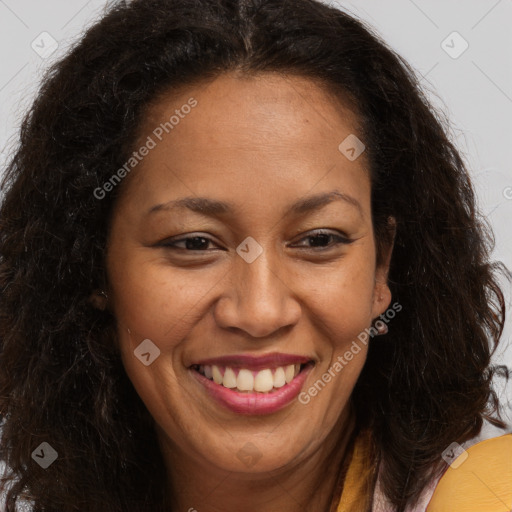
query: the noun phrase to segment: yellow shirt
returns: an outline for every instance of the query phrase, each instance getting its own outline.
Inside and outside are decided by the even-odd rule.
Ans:
[[[446,471],[439,481],[425,511],[424,507],[410,509],[416,512],[512,512],[512,434],[506,434],[479,442],[466,449],[467,458],[455,469],[457,459]],[[367,454],[366,439],[358,438],[355,443],[353,456],[348,469],[342,495],[337,512],[363,512],[364,494],[362,482],[367,471],[365,460]],[[459,458],[465,457],[464,452]]]
[[[467,449],[467,459],[456,469],[449,467],[440,480],[436,487],[433,495],[427,508],[427,512],[512,512],[512,433],[501,436],[485,440],[475,444]],[[457,458],[451,466],[456,466]],[[458,459],[462,459],[465,455],[461,454]]]

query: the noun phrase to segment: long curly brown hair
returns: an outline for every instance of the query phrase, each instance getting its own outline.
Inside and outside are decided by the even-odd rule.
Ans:
[[[3,184],[4,196],[0,211],[0,413],[2,417],[1,459],[6,463],[7,511],[12,512],[24,495],[37,511],[67,511],[136,512],[165,510],[165,469],[148,412],[128,379],[115,346],[115,319],[109,312],[96,310],[88,301],[91,291],[106,283],[104,259],[111,215],[121,186],[99,201],[93,192],[128,160],[147,106],[164,91],[213,78],[233,69],[249,74],[272,71],[318,79],[333,92],[357,105],[370,165],[373,222],[379,258],[390,236],[387,217],[396,217],[397,229],[389,276],[393,297],[403,308],[379,343],[370,343],[368,357],[353,394],[359,426],[370,428],[385,468],[382,488],[398,512],[415,502],[435,469],[442,467],[441,453],[453,441],[463,442],[478,434],[485,418],[503,428],[492,380],[496,372],[509,376],[506,367],[489,366],[503,330],[505,305],[497,274],[511,275],[502,264],[489,262],[493,233],[478,211],[470,179],[462,157],[449,139],[449,122],[429,105],[412,69],[361,21],[315,0],[138,0],[116,3],[46,75],[35,102],[22,123],[19,146],[11,156]],[[45,440],[58,452],[58,460],[45,470],[32,460],[31,453]]]

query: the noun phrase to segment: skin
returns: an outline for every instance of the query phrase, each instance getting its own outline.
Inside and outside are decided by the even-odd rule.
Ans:
[[[175,499],[173,510],[208,512],[293,512],[326,509],[335,481],[334,467],[344,457],[346,438],[354,426],[350,397],[367,355],[366,345],[307,405],[296,400],[277,413],[254,416],[239,415],[216,404],[191,374],[190,365],[201,359],[236,354],[260,355],[277,352],[305,355],[316,363],[303,389],[311,387],[350,347],[359,334],[390,306],[391,294],[386,282],[392,246],[387,249],[384,265],[377,267],[370,201],[371,190],[365,154],[350,162],[337,148],[349,134],[358,134],[356,115],[310,79],[268,73],[249,78],[228,74],[178,93],[164,95],[151,107],[141,131],[140,143],[193,96],[199,103],[144,159],[122,185],[123,190],[113,214],[107,254],[107,268],[109,305],[118,320],[119,348],[126,371],[156,423],[156,429]],[[152,206],[188,196],[200,196],[233,203],[235,211],[208,217],[186,209],[163,209],[148,215]],[[291,205],[306,196],[336,190],[353,198],[359,206],[337,199],[320,208],[299,215],[287,213]],[[149,339],[162,351],[150,366],[144,366],[132,352],[145,339]],[[235,250],[250,235],[264,250],[253,263],[247,263]],[[326,238],[316,249],[309,238],[319,228],[354,241],[336,245],[337,238]],[[186,236],[210,238],[193,251],[180,242],[177,247],[161,246]],[[259,456],[249,465],[237,455],[251,442]]]

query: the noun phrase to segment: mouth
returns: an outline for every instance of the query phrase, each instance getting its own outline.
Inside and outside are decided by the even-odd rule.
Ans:
[[[279,366],[275,368],[266,368],[259,370],[252,370],[248,368],[240,368],[216,365],[194,365],[190,368],[216,384],[240,393],[271,393],[276,391],[286,385],[291,383],[307,365],[313,362],[304,364],[297,363],[284,366]]]
[[[303,357],[291,356],[271,355],[258,358],[244,356],[202,361],[192,365],[189,368],[196,380],[201,384],[208,396],[233,412],[240,414],[270,414],[283,408],[293,401],[300,392],[309,373],[315,365],[314,361]]]

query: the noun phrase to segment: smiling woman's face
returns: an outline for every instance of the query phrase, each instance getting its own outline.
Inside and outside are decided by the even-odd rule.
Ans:
[[[352,162],[337,148],[349,134],[358,134],[354,115],[310,80],[267,74],[248,79],[225,74],[208,85],[192,87],[182,94],[174,94],[154,105],[146,120],[142,143],[150,136],[157,143],[130,176],[113,216],[107,258],[110,305],[117,319],[121,355],[126,371],[157,425],[160,441],[174,452],[199,464],[235,472],[268,472],[298,464],[317,453],[330,432],[336,431],[368,352],[365,344],[338,372],[331,369],[372,320],[388,308],[391,298],[386,282],[387,267],[377,268],[370,200],[370,182],[364,153]],[[309,402],[297,398],[330,370],[333,376]],[[153,131],[174,114],[173,127],[160,142]],[[146,365],[133,352],[146,339],[144,347]],[[253,464],[248,464],[243,450],[254,451]],[[197,101],[196,107],[181,109],[192,97]]]

